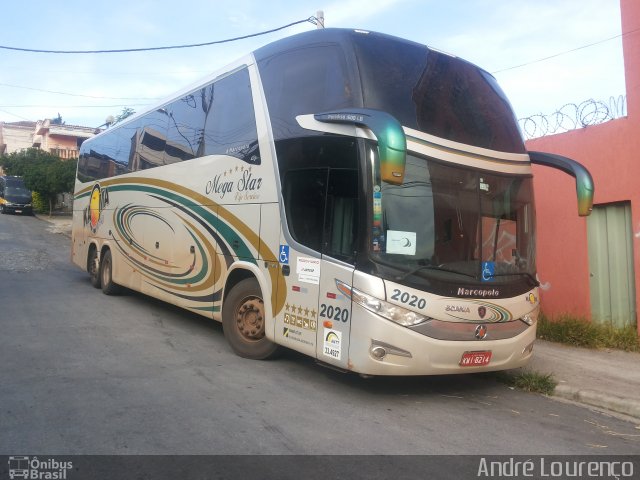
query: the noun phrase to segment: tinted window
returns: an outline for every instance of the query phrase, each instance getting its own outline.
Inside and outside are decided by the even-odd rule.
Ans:
[[[101,135],[90,141],[83,144],[79,161],[78,176],[80,181],[85,182],[109,177],[121,174],[127,171],[126,163],[120,163],[116,160],[119,155],[118,144],[118,136],[114,135],[110,134]]]
[[[130,155],[129,170],[132,171],[141,170],[165,164],[164,156],[169,118],[165,109],[159,109],[146,114],[135,123],[135,132],[131,138],[132,151]]]
[[[206,92],[205,98],[213,97],[213,112],[207,118],[204,137],[206,144],[204,150],[205,155],[217,154],[230,155],[252,164],[260,164],[260,157],[257,142],[257,133],[249,75],[246,68],[231,75],[221,79],[211,86],[211,90]]]
[[[524,144],[509,102],[493,77],[470,63],[429,49],[421,45],[380,35],[354,35],[354,41],[362,82],[363,98],[365,107],[383,110],[395,116],[403,125],[449,140],[499,151],[525,153]]]
[[[357,242],[358,220],[358,186],[357,153],[354,139],[333,137],[309,137],[279,142],[276,147],[281,166],[283,197],[289,232],[296,241],[314,250],[348,262],[354,261]]]
[[[117,127],[83,145],[79,161],[78,179],[84,182],[187,160],[205,155],[218,154],[229,155],[254,164],[260,163],[256,126],[248,72],[245,68],[178,99],[167,105]]]
[[[339,46],[332,44],[323,44],[299,47],[267,58],[259,62],[259,66],[268,106],[275,139],[279,139],[312,134],[312,132],[302,129],[295,120],[296,115],[320,113],[327,110],[360,105],[353,97],[353,89],[349,77],[344,54]]]
[[[289,227],[289,231],[293,238],[303,245],[319,252],[321,250],[324,212],[326,193],[328,169],[323,168],[294,170],[287,172],[284,177],[283,192],[286,213]]]
[[[183,97],[160,110],[167,113],[169,125],[165,147],[164,163],[169,164],[191,159],[201,155],[204,150],[204,132],[205,120],[211,107],[211,98],[212,84],[208,86]]]

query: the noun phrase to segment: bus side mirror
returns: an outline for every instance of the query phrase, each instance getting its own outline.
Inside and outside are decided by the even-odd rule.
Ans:
[[[371,130],[378,140],[378,152],[380,163],[381,180],[392,184],[399,185],[403,183],[406,160],[406,138],[401,125],[396,118],[385,112],[369,109],[344,109],[316,114],[314,116],[315,120],[327,123],[336,123],[360,125],[364,126]]]
[[[588,170],[581,164],[573,160],[563,156],[547,153],[530,151],[529,155],[531,163],[546,166],[560,170],[572,176],[576,179],[576,187],[578,203],[578,212],[580,216],[589,216],[593,208],[594,184],[592,177]]]

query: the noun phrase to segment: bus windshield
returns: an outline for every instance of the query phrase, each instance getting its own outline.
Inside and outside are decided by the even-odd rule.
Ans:
[[[15,198],[15,200],[28,197],[29,199],[31,196],[31,191],[26,188],[22,178],[6,178],[6,189],[4,193],[5,197],[10,200]]]
[[[403,185],[380,184],[374,187],[374,213],[371,252],[373,260],[403,272],[393,279],[397,281],[413,276],[447,281],[511,283],[521,278],[535,282],[534,214],[532,180],[530,176],[500,174],[463,167],[442,164],[430,159],[408,154]]]

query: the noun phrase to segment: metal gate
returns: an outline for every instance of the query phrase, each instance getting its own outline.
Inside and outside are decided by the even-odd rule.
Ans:
[[[609,323],[618,328],[636,324],[635,273],[634,275],[631,211],[631,202],[621,202],[609,204],[594,205],[593,212],[587,219],[588,245],[590,276],[590,294],[592,318],[594,322]]]

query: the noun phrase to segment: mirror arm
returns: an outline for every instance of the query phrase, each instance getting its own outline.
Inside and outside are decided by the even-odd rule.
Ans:
[[[594,187],[593,179],[589,171],[581,164],[569,158],[560,155],[533,151],[529,151],[529,155],[531,163],[558,169],[572,176],[576,179],[576,188],[578,203],[578,214],[581,216],[588,216],[591,212],[593,207]]]

